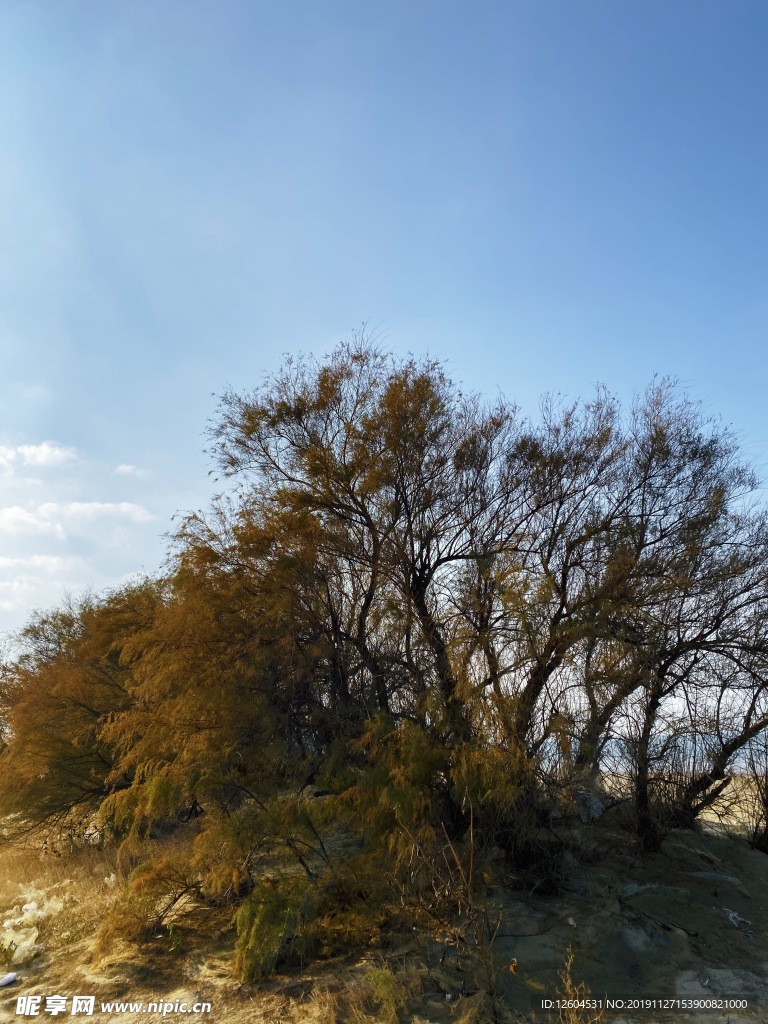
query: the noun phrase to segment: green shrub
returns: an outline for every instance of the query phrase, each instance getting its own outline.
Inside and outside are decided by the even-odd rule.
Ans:
[[[253,982],[263,978],[282,963],[311,954],[315,936],[306,933],[306,923],[316,917],[316,890],[309,880],[292,877],[263,880],[245,900],[237,912],[235,919],[238,936],[235,959],[235,970],[245,982]]]

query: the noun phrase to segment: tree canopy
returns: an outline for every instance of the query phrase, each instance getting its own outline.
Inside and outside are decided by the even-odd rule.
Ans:
[[[404,886],[403,851],[442,835],[459,843],[465,834],[502,848],[515,864],[531,856],[531,834],[577,791],[610,779],[631,799],[638,840],[652,849],[668,824],[690,824],[727,786],[734,763],[768,727],[768,524],[755,477],[732,432],[710,418],[671,381],[657,379],[627,410],[602,387],[585,403],[544,399],[537,423],[525,420],[510,401],[463,394],[436,360],[398,358],[357,337],[321,360],[292,359],[251,393],[226,392],[211,430],[211,452],[225,484],[209,511],[188,517],[175,534],[169,564],[157,577],[34,619],[21,636],[22,653],[4,666],[1,683],[0,809],[9,827],[96,827],[128,850],[163,830],[182,829],[187,844],[169,877],[183,876],[202,898],[242,900],[243,966],[251,974],[258,922],[287,893],[268,886],[263,864],[280,849],[306,876],[298,915],[327,922],[342,892],[368,892],[383,881]]]

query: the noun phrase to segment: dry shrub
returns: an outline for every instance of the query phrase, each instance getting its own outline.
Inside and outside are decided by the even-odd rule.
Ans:
[[[418,996],[421,988],[421,981],[417,971],[413,969],[394,973],[389,966],[383,965],[367,971],[351,985],[346,996],[344,1009],[349,1024],[400,1024]]]
[[[138,943],[147,936],[147,923],[153,911],[154,903],[137,899],[129,893],[123,892],[111,909],[98,931],[94,948],[95,953],[99,956],[104,956],[110,953],[116,944],[123,942]]]
[[[339,999],[337,994],[325,987],[317,987],[313,992],[309,1004],[297,1008],[297,1012],[292,1015],[297,1024],[304,1022],[315,1024],[337,1024],[339,1017]]]
[[[306,923],[316,918],[316,894],[308,879],[302,880],[291,877],[264,879],[240,907],[235,918],[238,935],[235,957],[235,970],[244,982],[254,982],[262,979],[278,967],[296,958],[302,959],[314,951],[312,939],[306,935]]]
[[[407,1024],[417,1024],[420,1019],[414,1012],[422,991],[422,977],[416,968],[408,968],[394,972],[388,964],[383,963],[350,978],[344,985],[333,990],[324,986],[316,986],[308,1005],[295,1008],[295,1022],[312,1021],[312,1024]]]
[[[605,1019],[602,1009],[595,1010],[583,1005],[592,998],[589,990],[584,982],[577,983],[573,980],[572,971],[574,957],[572,948],[567,946],[565,963],[559,973],[561,985],[558,995],[559,1000],[567,1005],[560,1005],[558,1012],[558,1018],[561,1024],[601,1024]]]
[[[7,967],[11,966],[16,949],[16,945],[13,941],[6,945],[0,941],[0,966]]]
[[[422,994],[422,983],[424,972],[414,967],[393,971],[385,962],[374,967],[361,965],[334,977],[332,982],[315,982],[309,995],[293,998],[279,994],[262,993],[254,1008],[254,1020],[266,1024],[339,1024],[428,1024],[415,1012]],[[462,1017],[457,1019],[457,1024],[471,1024]]]
[[[188,857],[183,850],[172,850],[143,862],[134,869],[125,888],[115,903],[98,932],[96,950],[101,955],[106,954],[116,941],[140,942],[174,919],[189,903],[199,896],[199,881],[188,873]]]

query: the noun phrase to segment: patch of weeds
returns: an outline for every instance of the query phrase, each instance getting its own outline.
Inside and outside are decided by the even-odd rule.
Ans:
[[[7,945],[0,942],[0,965],[7,967],[11,966],[13,962],[13,958],[17,947],[16,943],[11,940]]]
[[[589,1006],[591,995],[589,990],[584,982],[577,983],[573,980],[572,971],[574,957],[572,949],[569,945],[566,951],[566,960],[559,974],[561,985],[558,995],[561,1004],[558,1010],[558,1019],[561,1024],[602,1024],[605,1020],[603,1011],[594,1009]]]
[[[395,973],[387,966],[369,969],[351,988],[346,1007],[349,1024],[398,1024],[409,1009],[420,987],[419,979],[415,972],[404,971]]]
[[[174,922],[169,922],[167,926],[167,934],[169,949],[174,953],[180,953],[183,949],[183,941],[182,937],[179,933],[177,926]]]

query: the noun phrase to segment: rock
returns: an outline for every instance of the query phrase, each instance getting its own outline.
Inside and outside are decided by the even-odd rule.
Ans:
[[[739,879],[733,876],[717,871],[691,871],[685,873],[690,877],[714,881],[732,886],[743,895],[750,898],[750,894],[745,888]]]
[[[631,897],[650,889],[655,889],[659,887],[659,883],[649,883],[642,885],[632,882],[625,885],[621,890],[621,896],[624,898]]]
[[[601,817],[606,809],[606,805],[603,801],[596,793],[580,790],[574,792],[574,798],[578,808],[580,817],[582,822],[587,823],[597,820]]]

